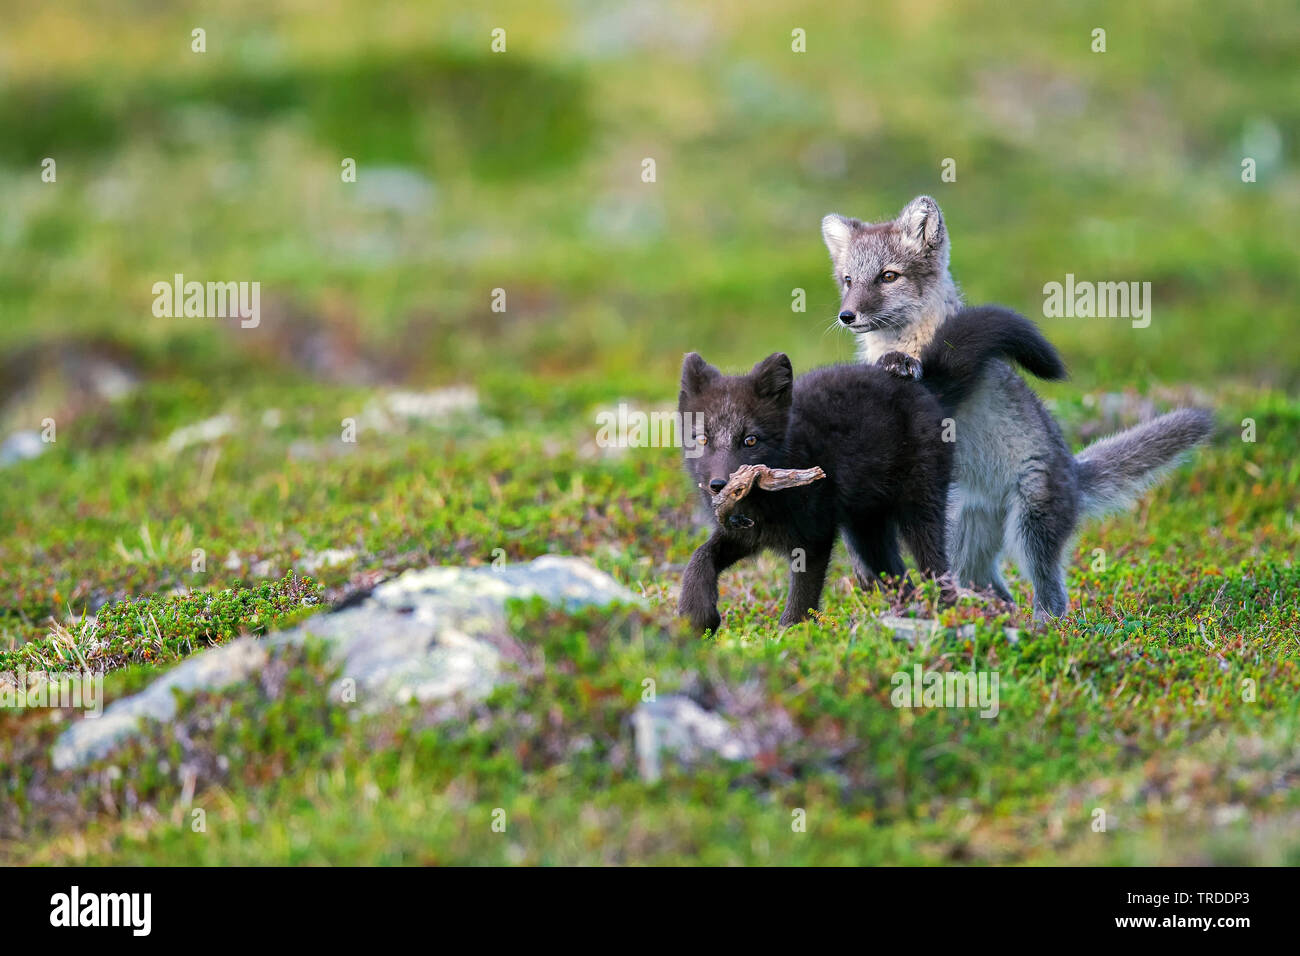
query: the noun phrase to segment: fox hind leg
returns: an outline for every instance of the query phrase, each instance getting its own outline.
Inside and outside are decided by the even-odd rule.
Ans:
[[[1072,487],[1066,487],[1045,469],[1031,469],[1020,476],[1013,508],[1012,522],[1025,566],[1034,587],[1035,618],[1060,617],[1069,610],[1069,601],[1064,579],[1063,554],[1073,532],[1077,517],[1077,498]]]
[[[934,577],[941,577],[949,570],[949,564],[945,548],[945,526],[943,509],[940,507],[930,512],[916,516],[902,526],[902,536],[919,569],[923,574]]]
[[[779,623],[781,627],[787,627],[806,619],[809,611],[818,609],[833,548],[833,537],[828,541],[815,543],[805,548],[803,565],[798,570],[792,562],[787,602]]]
[[[922,576],[936,580],[940,584],[942,602],[954,603],[959,595],[955,578],[949,573],[949,562],[945,544],[947,488],[943,486],[940,491],[928,501],[918,503],[915,510],[908,514],[901,524],[901,537],[912,555]],[[910,595],[912,589],[908,588],[904,592]]]
[[[981,590],[993,590],[1003,601],[1012,602],[1013,598],[1001,576],[999,568],[1005,533],[1007,510],[1003,504],[970,497],[957,501],[951,527],[949,546],[950,567],[960,583]]]
[[[868,590],[880,583],[880,578],[885,576],[899,578],[905,573],[905,566],[899,553],[895,528],[890,524],[882,528],[858,527],[848,527],[844,529],[843,537],[858,584],[863,590]]]

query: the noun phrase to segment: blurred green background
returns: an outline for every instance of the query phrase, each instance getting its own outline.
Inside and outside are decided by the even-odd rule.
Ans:
[[[221,4],[6,0],[0,34],[0,671],[18,661],[121,667],[109,699],[136,688],[206,639],[275,625],[292,568],[315,575],[329,600],[410,566],[581,553],[647,597],[656,640],[625,639],[610,622],[530,622],[530,641],[566,666],[493,703],[516,723],[338,733],[280,703],[250,705],[229,775],[214,777],[228,825],[202,843],[162,820],[181,789],[153,760],[122,759],[118,806],[106,810],[89,782],[48,769],[55,723],[16,717],[0,724],[0,859],[174,862],[604,862],[1293,861],[1296,803],[1274,781],[1294,780],[1299,670],[1295,490],[1300,478],[1300,336],[1296,335],[1300,9],[1292,2],[1069,2],[675,3],[230,0]],[[705,643],[673,631],[676,577],[701,536],[675,451],[596,448],[596,411],[673,404],[683,351],[740,368],[779,348],[797,368],[852,357],[818,227],[827,211],[880,221],[923,192],[940,201],[953,242],[952,269],[969,302],[1001,301],[1039,320],[1071,366],[1072,381],[1042,389],[1074,445],[1178,402],[1215,407],[1222,432],[1133,512],[1084,526],[1069,561],[1072,616],[1012,647],[1001,624],[1028,625],[1022,610],[990,624],[973,611],[979,637],[924,663],[1000,667],[1010,704],[995,725],[946,713],[902,718],[887,705],[888,674],[913,663],[912,650],[867,626],[884,599],[856,592],[838,561],[820,623],[779,634],[780,568],[762,561],[724,582],[724,633]],[[668,689],[698,673],[754,688],[829,748],[797,770],[729,770],[648,790],[615,761],[650,657]],[[1043,286],[1069,273],[1082,280],[1152,282],[1153,320],[1042,318]],[[179,272],[191,280],[261,282],[261,321],[154,317],[152,285]],[[143,596],[156,621],[99,638],[83,615]],[[498,806],[507,793],[527,835],[508,845],[461,822]],[[1102,793],[1132,827],[1113,842],[1093,839],[1087,815]],[[809,840],[790,850],[788,813],[764,816],[771,805],[821,808]],[[229,589],[218,629],[177,594]],[[1260,707],[1241,707],[1238,684],[1258,679]],[[66,818],[58,795],[76,791],[84,805]],[[342,420],[358,422],[358,443],[340,443]],[[1205,821],[1245,821],[1226,838]],[[132,815],[137,796],[163,816]]]
[[[668,395],[683,350],[743,363],[780,347],[801,366],[852,355],[848,335],[822,334],[836,304],[817,224],[826,211],[884,219],[922,191],[939,198],[952,234],[954,271],[969,301],[1002,301],[1037,316],[1044,282],[1075,277],[1153,282],[1153,326],[1136,333],[1122,321],[1063,319],[1045,323],[1082,384],[1231,377],[1293,388],[1300,373],[1300,337],[1293,334],[1300,193],[1293,148],[1300,112],[1300,14],[1290,2],[1078,4],[496,3],[469,10],[424,2],[164,4],[10,2],[0,43],[0,173],[4,198],[0,245],[0,345],[8,357],[73,341],[111,347],[143,375],[240,383],[318,370],[293,350],[289,325],[319,327],[365,354],[373,377],[441,383],[521,374],[608,383]],[[150,285],[178,271],[195,278],[261,280],[266,329],[242,335],[215,321],[152,318]],[[27,360],[5,368],[6,394],[33,368]],[[39,162],[56,158],[58,184],[41,183]],[[791,313],[791,289],[808,290],[808,313]],[[340,182],[342,158],[358,161],[358,183]],[[207,30],[207,53],[190,52],[192,27]],[[1258,182],[1241,182],[1242,157],[1257,160]],[[507,52],[490,53],[490,31],[507,30]],[[507,290],[507,313],[490,311],[492,288]],[[656,159],[657,183],[641,182],[642,158]],[[1093,28],[1106,29],[1107,52],[1091,53]],[[940,163],[955,158],[957,182],[940,182]],[[791,52],[792,29],[806,30],[807,53]]]

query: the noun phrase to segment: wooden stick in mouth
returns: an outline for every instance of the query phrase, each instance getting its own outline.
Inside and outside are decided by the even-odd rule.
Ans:
[[[715,514],[720,523],[728,524],[728,519],[736,505],[752,491],[755,484],[762,490],[777,491],[806,485],[826,477],[823,470],[816,466],[804,469],[778,469],[759,464],[740,466],[730,477],[726,485],[711,499]],[[736,516],[730,527],[753,527],[753,520],[743,516]]]

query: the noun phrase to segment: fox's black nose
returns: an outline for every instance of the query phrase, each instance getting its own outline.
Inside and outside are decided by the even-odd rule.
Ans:
[[[844,324],[849,324],[855,319],[855,312],[848,310],[844,310],[839,315],[840,321]]]
[[[709,489],[715,494],[721,491],[726,485],[726,480],[719,478],[714,478],[709,483]]]

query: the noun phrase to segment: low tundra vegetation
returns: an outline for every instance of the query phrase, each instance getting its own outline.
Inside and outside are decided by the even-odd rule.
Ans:
[[[652,30],[636,11],[504,0],[510,51],[493,55],[476,16],[443,17],[415,0],[298,11],[246,4],[210,25],[208,53],[189,52],[190,14],[138,2],[131,17],[82,0],[53,20],[43,0],[10,0],[0,47],[0,189],[0,672],[96,670],[110,705],[205,649],[298,624],[408,568],[581,555],[643,598],[643,606],[568,614],[530,603],[512,607],[510,628],[528,657],[487,700],[362,714],[329,697],[335,675],[319,646],[281,652],[255,681],[183,698],[177,717],[85,769],[54,771],[49,748],[80,712],[0,708],[0,863],[1300,863],[1298,779],[1300,386],[1300,251],[1282,224],[1300,217],[1291,131],[1300,119],[1292,60],[1295,14],[1280,4],[1109,4],[1089,17],[1036,3],[1000,19],[957,4],[924,22],[872,8],[792,11],[782,0],[674,11]],[[786,568],[768,556],[723,575],[720,631],[701,640],[677,624],[674,589],[703,531],[675,449],[601,447],[596,416],[618,408],[673,409],[682,354],[698,350],[731,371],[786,350],[796,370],[851,357],[817,224],[831,210],[879,221],[921,192],[938,196],[953,240],[953,270],[969,302],[1001,301],[1037,319],[1068,362],[1072,380],[1040,389],[1074,447],[1178,404],[1212,407],[1218,433],[1130,511],[1084,525],[1068,557],[1069,615],[1041,628],[1028,619],[1028,585],[1012,576],[1018,607],[934,607],[929,593],[903,613],[939,617],[944,633],[913,647],[879,623],[890,597],[858,590],[837,556],[817,620],[778,631]],[[750,760],[666,758],[658,783],[641,778],[631,720],[650,696],[684,695],[761,741]],[[152,316],[150,288],[179,272],[197,281],[260,281],[261,322]],[[1043,316],[1043,286],[1066,278],[1152,282],[1151,323]],[[998,674],[999,710],[893,706],[894,675],[928,672]],[[1088,49],[1094,23],[1107,23],[1109,52]],[[790,51],[792,26],[807,30],[808,54]],[[957,181],[939,180],[941,157],[954,157]],[[40,180],[45,157],[57,158],[57,181]]]

